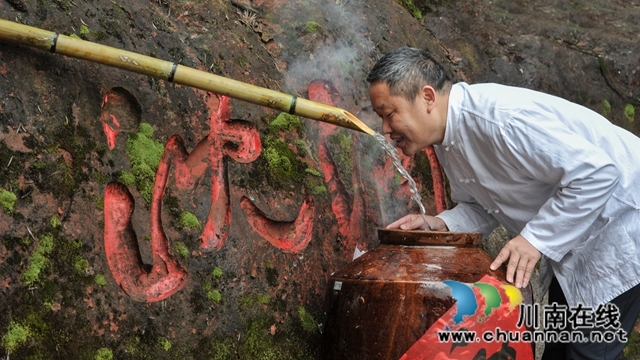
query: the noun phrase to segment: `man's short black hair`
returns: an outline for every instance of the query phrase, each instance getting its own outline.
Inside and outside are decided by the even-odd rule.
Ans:
[[[427,51],[415,48],[408,47],[404,47],[392,51],[385,55],[377,62],[368,75],[367,80],[371,85],[381,82],[388,84],[391,95],[400,95],[412,102],[424,85],[431,85],[437,92],[448,91],[451,86],[451,81],[449,76],[444,69]]]

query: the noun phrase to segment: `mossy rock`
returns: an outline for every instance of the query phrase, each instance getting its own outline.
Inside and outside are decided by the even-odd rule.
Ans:
[[[14,193],[4,189],[0,188],[0,206],[7,214],[11,214],[13,212],[15,204],[17,200],[17,196]]]
[[[183,211],[180,216],[180,225],[185,228],[198,229],[202,229],[202,227],[199,221],[196,216],[192,213],[188,211]]]
[[[353,197],[353,187],[352,174],[354,170],[354,141],[347,131],[341,131],[327,137],[327,146],[331,157],[338,173],[338,177],[342,182],[347,192]]]
[[[266,136],[262,138],[263,150],[260,156],[261,161],[258,166],[261,171],[265,174],[268,181],[275,189],[283,189],[294,184],[301,184],[304,177],[307,166],[293,150],[289,146],[284,140],[270,136]]]
[[[164,151],[164,147],[162,143],[153,139],[153,129],[151,125],[146,123],[141,123],[138,132],[130,134],[127,141],[126,149],[131,165],[131,173],[135,179],[135,185],[141,196],[145,199],[148,205],[151,201],[155,179],[155,175]]]
[[[12,321],[9,325],[5,333],[0,342],[0,345],[9,353],[15,352],[15,350],[27,342],[32,335],[32,332],[30,328],[20,323]]]
[[[308,21],[305,25],[305,32],[310,33],[315,33],[321,30],[322,30],[322,26],[318,23],[314,21]]]
[[[304,135],[303,130],[304,130],[302,122],[299,116],[281,112],[274,118],[270,121],[268,129],[268,133],[274,134],[280,132],[289,132],[296,131],[301,138]]]

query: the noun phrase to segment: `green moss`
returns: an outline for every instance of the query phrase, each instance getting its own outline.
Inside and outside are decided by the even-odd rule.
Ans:
[[[311,189],[312,193],[317,196],[325,195],[327,192],[327,190],[325,186],[323,185],[318,185]]]
[[[27,246],[31,245],[32,243],[33,242],[31,237],[29,236],[24,236],[20,241],[21,244]]]
[[[130,134],[127,141],[127,154],[131,163],[132,173],[135,178],[135,184],[142,197],[150,204],[155,178],[155,174],[164,151],[163,145],[158,141],[153,139],[153,129],[150,124],[145,123],[141,123],[139,127],[139,132]]]
[[[212,354],[213,355],[212,360],[225,360],[234,358],[233,356],[234,350],[236,346],[232,338],[228,338],[223,340],[215,342],[213,345]]]
[[[146,123],[141,123],[139,126],[139,133],[150,139],[153,137],[154,133],[153,127],[150,124]]]
[[[51,325],[45,319],[46,315],[42,312],[38,311],[31,311],[21,323],[24,326],[29,329],[33,337],[35,338],[44,333],[49,329]],[[45,290],[48,286],[45,284],[42,288]],[[46,291],[42,294],[46,296]]]
[[[171,349],[172,345],[169,339],[162,337],[161,336],[158,340],[158,342],[160,345],[164,350],[164,351],[168,351]]]
[[[266,305],[269,304],[270,300],[270,299],[269,295],[265,294],[257,294],[256,297],[256,301],[260,304]]]
[[[102,173],[97,171],[95,171],[94,173],[93,171],[92,177],[96,182],[102,185],[106,184],[109,180],[109,177]]]
[[[78,34],[72,33],[68,36],[75,39],[81,39],[80,36],[76,35]]]
[[[94,358],[96,360],[112,360],[113,358],[113,351],[107,348],[101,348],[96,351],[96,354]]]
[[[179,255],[184,258],[187,258],[189,255],[189,251],[185,244],[179,241],[175,243],[173,248],[175,252]]]
[[[103,274],[97,274],[96,276],[95,274],[94,280],[95,284],[101,287],[107,285],[107,281],[105,275]]]
[[[120,182],[127,186],[135,186],[135,177],[132,173],[124,171],[120,174],[119,178]]]
[[[298,139],[296,139],[292,141],[296,147],[297,152],[300,157],[308,156],[309,152],[308,147],[306,142],[302,140]]]
[[[296,130],[300,134],[303,129],[302,122],[299,116],[282,112],[269,123],[268,131],[272,133],[276,133],[282,131],[291,131]]]
[[[72,6],[71,1],[72,0],[52,0],[53,3],[57,5],[57,6],[60,10],[65,11],[70,10]]]
[[[310,33],[315,33],[321,30],[322,28],[322,26],[318,23],[314,21],[310,21],[306,23],[305,28],[305,32]]]
[[[635,115],[635,108],[632,104],[628,104],[625,106],[624,113],[624,114],[627,119],[629,123],[632,123],[634,121]]]
[[[304,360],[321,358],[319,351],[320,339],[318,332],[310,333],[300,331],[298,326],[292,326],[292,321],[288,319],[283,323],[276,321],[272,315],[262,314],[246,320],[247,324],[240,340],[233,335],[226,337],[212,339],[198,347],[199,354],[206,354],[202,358],[219,360],[234,359],[269,360]]]
[[[315,321],[312,315],[306,311],[306,310],[303,306],[299,306],[301,307],[298,307],[298,313],[301,324],[304,330],[308,332],[312,332],[317,331],[317,326]]]
[[[5,212],[6,213],[10,214],[13,212],[15,204],[17,200],[17,196],[12,192],[6,190],[2,188],[0,188],[0,206]]]
[[[192,213],[188,211],[185,211],[181,213],[180,218],[180,223],[183,227],[188,228],[201,229],[201,225],[198,220],[196,216]]]
[[[64,158],[58,152],[61,148],[58,143],[51,145],[42,151],[42,163],[43,167],[35,166],[29,169],[37,187],[42,192],[49,192],[56,195],[57,198],[62,198],[71,197],[78,189],[78,184],[84,181],[88,180],[88,174],[83,171],[81,165],[86,157],[87,145],[79,145],[77,139],[70,135],[75,131],[64,125],[60,125],[53,132],[46,135],[54,140],[65,144],[64,150],[70,153],[74,160],[75,168],[71,168],[65,163]]]
[[[83,25],[80,26],[80,30],[79,31],[80,35],[85,36],[90,34],[90,30],[89,30],[88,26],[87,26],[83,24]]]
[[[81,275],[85,275],[90,265],[88,261],[81,256],[76,256],[74,259],[73,265],[77,273]]]
[[[476,74],[480,73],[482,70],[480,57],[475,47],[468,43],[463,43],[459,50],[462,54],[465,60],[470,66],[473,73]]]
[[[222,269],[220,267],[216,267],[212,270],[211,275],[216,279],[220,279],[222,277],[223,273]]]
[[[32,335],[30,328],[19,323],[13,321],[9,323],[7,331],[1,340],[2,347],[7,350],[8,353],[12,353],[22,345],[25,344]]]
[[[94,37],[96,42],[101,42],[106,39],[108,38],[108,36],[105,32],[101,31],[94,31],[93,34]]]
[[[313,177],[307,179],[305,183],[305,187],[314,195],[319,196],[326,194],[327,190],[324,184],[322,179],[322,175],[318,171],[311,168],[306,168],[305,171],[306,173],[311,175]]]
[[[220,62],[216,61],[214,61],[210,68],[213,73],[216,74],[222,74],[222,66]]]
[[[206,292],[207,292],[213,289],[213,286],[211,282],[207,280],[203,280],[202,285],[203,290]]]
[[[128,338],[127,337],[125,348],[128,353],[132,355],[136,355],[139,351],[140,347],[140,337],[138,336],[132,336]]]
[[[265,149],[263,153],[268,163],[270,168],[275,171],[279,170],[284,173],[290,173],[292,168],[290,158],[286,156],[281,155],[275,147],[270,147]]]
[[[76,240],[69,243],[70,247],[75,250],[80,250],[82,248],[83,244],[82,240]]]
[[[422,13],[419,8],[415,5],[413,0],[397,0],[399,4],[403,6],[406,9],[416,18],[420,20],[422,19]]]
[[[55,229],[61,226],[61,223],[57,215],[53,215],[50,219],[50,225]]]
[[[310,168],[306,168],[308,169],[305,169],[305,172],[317,177],[321,177],[321,173],[316,170]]]
[[[27,285],[31,285],[39,280],[39,275],[48,264],[49,266],[49,260],[47,256],[50,254],[53,249],[54,244],[54,240],[52,235],[49,234],[44,236],[39,240],[37,249],[31,257],[29,262],[29,266],[22,276],[23,282]]]
[[[404,177],[398,172],[397,171],[394,175],[392,182],[392,185],[395,187],[393,188],[398,188],[402,183],[404,181]]]
[[[238,351],[240,359],[265,360],[296,360],[320,358],[319,354],[313,354],[309,347],[310,339],[286,324],[279,324],[274,335],[272,326],[275,322],[272,316],[265,315],[252,319],[248,327],[245,332],[244,341],[239,347]]]
[[[353,171],[353,158],[352,153],[353,143],[353,139],[343,131],[339,132],[339,133],[329,136],[327,140],[328,144],[333,155],[333,159],[337,167],[339,172],[341,172],[341,176],[350,175]]]
[[[268,305],[270,301],[269,295],[265,294],[256,294],[254,295],[248,295],[242,296],[238,298],[238,304],[242,307],[246,309],[252,308],[256,305]]]
[[[36,169],[38,169],[40,170],[45,168],[46,166],[46,165],[43,161],[39,160],[37,161],[35,161],[32,166]]]
[[[245,340],[240,349],[241,353],[248,359],[265,360],[272,360],[280,359],[284,357],[274,345],[274,340],[268,331],[271,325],[270,319],[266,318],[257,319],[252,322],[245,333]]]
[[[47,254],[51,253],[54,247],[54,239],[52,235],[49,234],[44,236],[40,239],[39,246],[38,250],[42,250],[42,253]]]
[[[217,290],[211,290],[207,292],[207,297],[208,299],[217,303],[219,303],[222,299],[222,297],[219,291]]]
[[[611,111],[611,104],[605,99],[603,99],[602,104],[602,108],[601,112],[602,116],[607,117],[608,117]]]
[[[100,210],[104,210],[104,200],[102,197],[98,196],[94,196],[93,199],[96,205],[96,208]]]
[[[299,158],[297,154],[289,147],[287,143],[280,139],[269,136],[265,136],[262,140],[263,146],[263,150],[260,157],[265,161],[265,166],[268,177],[272,185],[276,188],[283,188],[288,185],[301,182],[304,174],[304,171],[307,167]]]

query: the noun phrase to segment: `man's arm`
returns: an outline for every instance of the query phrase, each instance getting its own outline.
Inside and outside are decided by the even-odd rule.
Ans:
[[[450,231],[463,232],[478,232],[483,234],[483,238],[486,238],[499,224],[496,219],[471,197],[467,196],[464,200],[458,200],[458,205],[452,209],[444,211],[435,216],[444,221]]]
[[[411,214],[403,217],[388,225],[387,229],[400,229],[404,230],[423,229],[424,225],[425,219],[431,229],[435,231],[478,232],[483,234],[484,237],[488,236],[499,224],[491,214],[487,213],[481,205],[477,203],[475,199],[459,187],[456,183],[450,184],[452,200],[459,204],[452,209],[443,211],[435,216],[423,216],[419,214]]]

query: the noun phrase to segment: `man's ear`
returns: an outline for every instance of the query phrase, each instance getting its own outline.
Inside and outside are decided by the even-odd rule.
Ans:
[[[427,112],[431,112],[435,106],[437,93],[434,88],[428,85],[425,85],[421,90],[421,97],[426,107]]]

